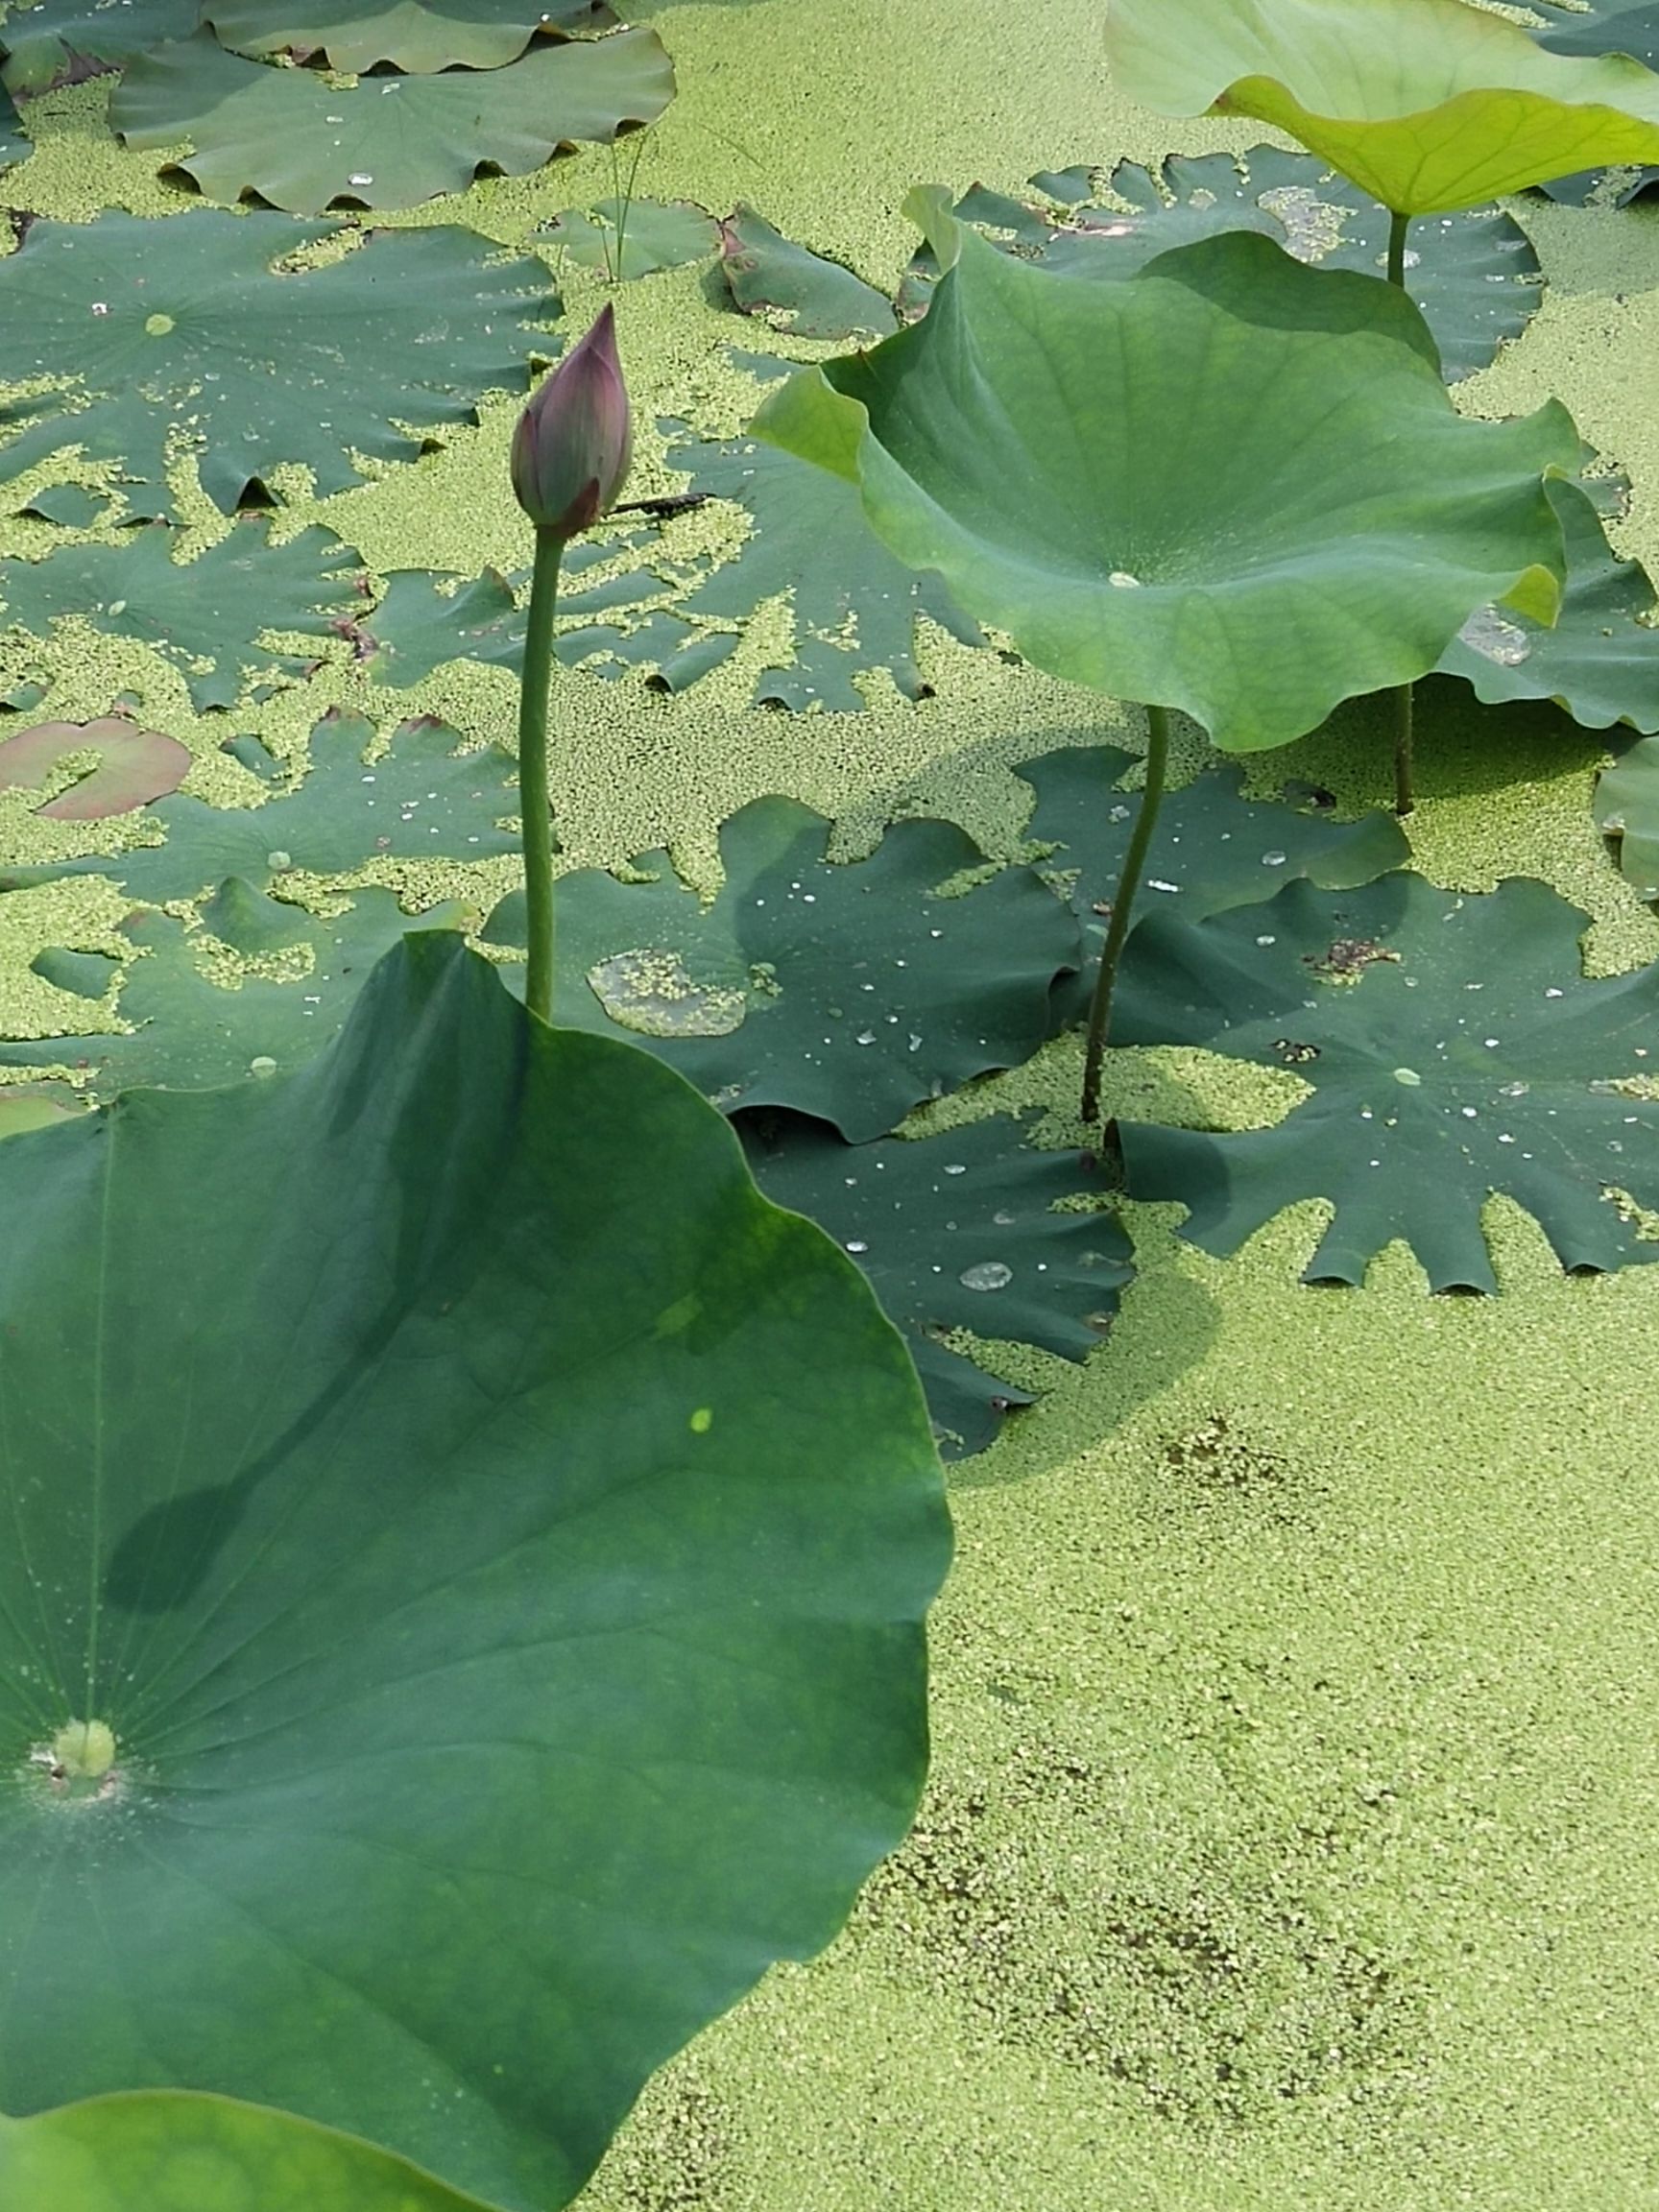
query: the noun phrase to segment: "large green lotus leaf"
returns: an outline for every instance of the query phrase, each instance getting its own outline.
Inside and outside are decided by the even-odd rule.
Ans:
[[[339,2132],[268,2109],[210,2095],[155,2091],[93,2099],[17,2122],[0,2115],[0,2199],[11,2212],[476,2212],[476,2200],[460,2198],[406,2162]]]
[[[581,140],[611,141],[624,125],[649,125],[665,109],[675,90],[672,65],[655,32],[642,29],[540,48],[505,68],[421,76],[373,76],[344,87],[314,71],[277,67],[226,52],[209,33],[149,50],[130,65],[110,104],[110,123],[127,144],[140,150],[192,148],[170,166],[189,177],[206,196],[229,203],[251,195],[278,208],[308,215],[334,204],[374,208],[409,206],[440,194],[463,191],[485,170],[517,176],[541,168],[560,150]]]
[[[1469,682],[1479,699],[1488,704],[1522,699],[1554,699],[1584,728],[1601,730],[1623,722],[1645,733],[1659,732],[1659,634],[1651,620],[1656,609],[1655,589],[1640,563],[1621,560],[1612,550],[1594,501],[1579,485],[1560,478],[1548,485],[1549,494],[1562,524],[1569,564],[1563,601],[1553,629],[1491,606],[1479,610],[1442,656],[1439,670]]]
[[[230,708],[252,681],[301,673],[305,661],[259,642],[269,633],[328,637],[352,611],[360,556],[324,528],[313,527],[274,544],[264,518],[246,516],[220,541],[187,565],[172,559],[173,531],[160,521],[125,534],[119,543],[86,542],[59,546],[44,561],[0,560],[0,628],[24,630],[45,639],[60,617],[73,616],[113,634],[140,639],[181,668],[197,709]]]
[[[1547,52],[1516,23],[1454,0],[1112,0],[1107,20],[1108,54],[1116,84],[1128,96],[1166,114],[1190,116],[1214,110],[1248,115],[1285,131],[1395,211],[1417,215],[1467,207],[1589,165],[1659,160],[1659,78],[1625,57],[1576,58]]]
[[[627,1046],[535,1022],[456,937],[417,934],[378,967],[338,1046],[294,1076],[205,1094],[131,1093],[109,1112],[0,1145],[0,1352],[12,1533],[0,1563],[1,1949],[28,2002],[0,2022],[0,2099],[16,2115],[122,2088],[177,2087],[248,2098],[364,2137],[512,2212],[550,2212],[575,2194],[649,2072],[779,1960],[821,1949],[913,1814],[926,1753],[923,1617],[945,1570],[949,1538],[937,1463],[910,1360],[854,1266],[820,1231],[759,1199],[731,1130],[670,1071]],[[115,1763],[89,1784],[29,1763],[75,1717],[111,1729]]]
[[[287,257],[337,233],[275,215],[202,211],[158,222],[109,212],[87,224],[34,223],[17,252],[0,261],[0,381],[54,380],[50,395],[0,404],[0,473],[13,476],[69,445],[121,465],[140,517],[169,512],[166,462],[175,440],[196,446],[203,488],[229,513],[280,464],[304,463],[323,495],[359,482],[356,455],[381,461],[415,459],[422,442],[406,427],[476,421],[476,400],[489,390],[524,391],[531,355],[550,349],[543,326],[560,309],[540,261],[501,258],[472,232],[452,227],[373,231],[357,249],[323,266],[287,266]],[[376,343],[363,345],[364,313],[372,301]]]
[[[1336,1210],[1309,1276],[1356,1284],[1386,1242],[1405,1238],[1438,1289],[1496,1287],[1479,1217],[1488,1195],[1503,1191],[1535,1215],[1565,1267],[1604,1269],[1659,1256],[1609,1192],[1629,1192],[1646,1208],[1659,1207],[1659,1106],[1626,1088],[1659,1046],[1659,968],[1603,981],[1584,978],[1577,945],[1588,919],[1536,880],[1511,878],[1491,895],[1461,897],[1404,872],[1346,893],[1293,882],[1269,902],[1192,923],[1158,910],[1133,932],[1114,1018],[1118,1042],[1190,1044],[1296,1071],[1313,1094],[1275,1127],[1239,1136],[1122,1125],[1129,1191],[1138,1198],[1179,1199],[1191,1210],[1183,1233],[1212,1251],[1230,1252],[1271,1216],[1298,1200],[1327,1198]]]
[[[117,1012],[127,1030],[0,1042],[0,1066],[66,1067],[88,1094],[104,1100],[135,1086],[193,1090],[292,1070],[311,1058],[337,1034],[377,959],[410,931],[475,927],[479,913],[457,901],[412,918],[389,890],[359,890],[346,912],[325,921],[298,906],[272,900],[231,878],[204,904],[201,932],[167,914],[138,910],[122,926],[137,955],[125,972]],[[119,967],[105,957],[48,950],[33,964],[48,982],[101,1001]],[[223,949],[267,965],[245,974],[226,964]]]
[[[954,825],[931,819],[897,822],[869,858],[846,865],[828,860],[826,819],[793,801],[768,797],[744,807],[721,828],[724,884],[708,906],[685,889],[661,853],[633,864],[652,880],[624,882],[599,869],[569,873],[557,885],[556,1021],[573,1027],[623,1034],[665,1058],[726,1110],[780,1106],[818,1118],[856,1143],[890,1131],[912,1107],[988,1070],[1022,1064],[1050,1033],[1049,990],[1056,975],[1079,964],[1076,921],[1031,868],[1005,869],[960,895],[941,895],[939,887],[985,862],[979,849]],[[523,893],[514,893],[493,914],[485,937],[507,948],[524,944]]]
[[[193,764],[188,748],[162,733],[146,730],[123,716],[106,716],[84,725],[60,721],[35,725],[0,739],[0,789],[44,790],[59,785],[35,813],[53,820],[95,820],[135,810],[154,800],[178,789]],[[93,762],[62,786],[60,775],[64,762],[80,759]]]
[[[744,1116],[739,1126],[752,1169],[768,1197],[818,1222],[855,1258],[912,1350],[942,1446],[974,1453],[991,1442],[1007,1408],[1031,1403],[1030,1395],[948,1347],[940,1338],[961,1329],[988,1338],[1030,1342],[1076,1362],[1085,1358],[1109,1327],[1133,1272],[1130,1243],[1115,1216],[1058,1208],[1099,1190],[1098,1165],[1079,1154],[1034,1151],[1020,1121],[1001,1115],[934,1138],[849,1145],[820,1124],[797,1116]]]
[[[382,757],[365,759],[375,734],[372,722],[333,709],[314,727],[304,770],[257,807],[222,809],[185,793],[161,800],[146,811],[145,821],[165,831],[165,840],[111,856],[97,854],[41,869],[12,869],[0,876],[0,889],[69,874],[97,874],[118,880],[132,897],[157,903],[190,899],[232,875],[267,890],[294,872],[340,877],[378,858],[474,860],[517,850],[517,837],[498,827],[517,806],[516,775],[508,757],[496,749],[457,755],[455,731],[429,716],[404,723]]]
[[[1636,744],[1599,778],[1594,805],[1596,823],[1615,850],[1621,872],[1646,902],[1659,901],[1659,737],[1650,736]]]
[[[738,311],[760,318],[772,327],[798,336],[831,338],[890,335],[898,325],[893,305],[881,293],[847,266],[788,240],[754,209],[740,204],[720,227],[721,271]]]
[[[1540,477],[1576,463],[1580,442],[1556,402],[1522,421],[1466,421],[1453,409],[1423,318],[1396,288],[1358,275],[1307,268],[1257,234],[1235,233],[1174,250],[1120,283],[1073,283],[998,252],[967,227],[953,228],[961,252],[925,320],[875,349],[793,377],[762,409],[756,431],[858,484],[869,519],[902,561],[940,571],[959,603],[1050,674],[1193,715],[1227,751],[1280,745],[1317,727],[1341,699],[1414,680],[1432,667],[1474,606],[1513,597],[1551,618],[1564,564],[1560,529]]]
[[[290,54],[306,60],[319,57],[342,73],[365,73],[382,63],[409,73],[433,73],[451,68],[493,69],[517,59],[539,36],[565,36],[615,22],[603,0],[548,0],[545,6],[519,0],[328,0],[321,8],[301,0],[202,0],[198,14],[224,46],[253,58]]]
[[[1388,224],[1376,203],[1314,157],[1262,145],[1242,153],[1171,157],[1157,173],[1128,161],[1108,172],[1079,169],[1031,180],[1063,206],[1044,208],[975,187],[952,210],[958,219],[983,227],[1007,250],[1070,276],[1123,277],[1169,248],[1226,230],[1256,229],[1308,264],[1376,274],[1385,266]],[[1419,225],[1408,247],[1410,292],[1434,335],[1448,381],[1458,380],[1489,365],[1501,345],[1525,330],[1542,297],[1539,264],[1527,235],[1507,214],[1486,207]],[[907,280],[910,306],[925,305],[926,280],[939,270],[930,249],[923,248]]]
[[[121,65],[153,42],[191,36],[200,23],[200,0],[132,0],[132,5],[108,6],[107,0],[37,0],[37,4],[11,7],[0,28],[1,75],[12,91],[36,93],[55,84]]]

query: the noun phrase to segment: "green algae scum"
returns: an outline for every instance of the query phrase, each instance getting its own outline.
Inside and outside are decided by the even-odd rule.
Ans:
[[[1411,210],[1423,341],[1285,316],[1428,393],[1449,450],[1493,453],[1482,604],[1451,640],[1395,576],[1403,665],[1233,761],[1183,712],[1114,1013],[1100,1125],[1078,1115],[1087,1008],[1155,708],[1031,646],[1061,590],[1025,538],[1032,606],[972,598],[998,547],[915,554],[894,483],[951,498],[880,412],[983,262],[1094,300],[1177,290],[1241,327],[1232,273],[1294,255],[1286,284],[1359,300],[1387,263],[1388,214],[1267,118],[1210,104],[1271,54],[1182,102],[1107,42],[1105,0],[628,0],[607,10],[176,8],[132,0],[139,30],[49,0],[4,15],[0,418],[0,1458],[15,1538],[0,1566],[1,2200],[9,2212],[1659,2212],[1659,1494],[1645,1409],[1659,1358],[1659,935],[1645,843],[1659,798],[1659,105],[1621,75],[1625,154],[1577,183]],[[548,732],[558,945],[551,1030],[523,1012],[526,910],[514,741],[534,531],[509,492],[508,451],[528,391],[609,306],[632,404],[632,468],[613,515],[565,548]],[[1653,8],[1469,5],[1549,54],[1659,58]],[[504,104],[529,68],[565,123],[455,121],[442,102],[475,68]],[[251,241],[218,307],[171,256],[212,221]],[[386,91],[423,118],[407,154],[374,115],[336,158],[334,107]],[[833,472],[787,374],[866,410]],[[1415,681],[1416,808],[1396,822],[1392,683]],[[179,1955],[205,1956],[201,2034],[173,2027]],[[1147,541],[1185,546],[1179,491],[1151,474]],[[1334,39],[1392,0],[1317,0]],[[301,77],[316,128],[254,110]],[[1275,9],[1166,0],[1200,25]],[[1229,438],[1266,437],[1268,376]]]

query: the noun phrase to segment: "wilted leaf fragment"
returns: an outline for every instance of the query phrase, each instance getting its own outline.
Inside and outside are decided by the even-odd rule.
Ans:
[[[1497,1287],[1479,1221],[1487,1196],[1503,1191],[1536,1217],[1565,1267],[1604,1269],[1659,1257],[1610,1192],[1659,1209],[1659,1103],[1620,1087],[1647,1072],[1659,1045],[1659,968],[1602,981],[1583,977],[1577,943],[1588,919],[1537,880],[1512,878],[1491,895],[1459,897],[1408,873],[1334,894],[1297,881],[1269,902],[1192,923],[1155,911],[1133,932],[1117,1006],[1118,1042],[1190,1044],[1295,1072],[1313,1094],[1266,1131],[1220,1135],[1122,1124],[1129,1191],[1140,1198],[1182,1201],[1190,1211],[1183,1233],[1208,1249],[1229,1254],[1267,1219],[1297,1201],[1323,1197],[1336,1210],[1308,1275],[1356,1284],[1389,1240],[1406,1239],[1438,1289]]]
[[[790,241],[753,209],[740,204],[720,227],[723,276],[735,305],[744,313],[759,317],[776,329],[791,335],[831,339],[888,335],[898,326],[894,309],[884,296],[845,265]]]
[[[323,495],[359,482],[354,454],[384,462],[417,457],[421,440],[394,424],[435,425],[471,421],[484,392],[527,388],[529,355],[550,348],[543,325],[560,308],[541,262],[498,259],[475,233],[450,226],[376,231],[336,261],[296,269],[286,258],[338,232],[271,215],[201,210],[186,219],[150,220],[110,212],[86,225],[35,222],[18,252],[0,260],[0,383],[53,380],[48,397],[0,403],[0,474],[13,476],[67,446],[120,465],[132,509],[143,518],[169,512],[166,466],[173,440],[197,447],[203,488],[228,513],[284,462],[307,467]],[[363,345],[365,302],[373,301],[375,344]]]
[[[421,76],[371,76],[344,88],[313,71],[276,67],[226,52],[209,33],[147,51],[131,65],[111,101],[110,123],[127,144],[140,150],[191,145],[176,165],[209,198],[232,203],[249,196],[292,212],[313,214],[330,206],[400,207],[467,188],[482,171],[527,175],[577,141],[610,142],[623,126],[656,121],[674,95],[673,66],[654,31],[637,30],[541,48],[502,69]]]
[[[602,0],[329,0],[322,8],[302,0],[204,0],[198,15],[225,47],[254,58],[291,54],[307,61],[321,57],[336,72],[363,74],[382,63],[399,71],[425,74],[452,68],[493,69],[515,60],[540,37],[570,36],[615,22]]]
[[[1106,37],[1114,80],[1124,94],[1165,114],[1190,116],[1212,111],[1248,115],[1284,130],[1390,208],[1411,215],[1467,207],[1576,169],[1659,159],[1659,78],[1625,57],[1582,59],[1548,52],[1515,22],[1454,0],[1111,0]]]
[[[1576,461],[1579,442],[1564,410],[1552,402],[1527,420],[1491,424],[1456,416],[1421,315],[1393,288],[1359,276],[1306,268],[1260,236],[1234,233],[1168,252],[1120,283],[1075,284],[1004,255],[963,227],[959,256],[925,320],[874,350],[798,374],[761,409],[757,431],[858,486],[868,519],[902,562],[940,572],[956,600],[1049,673],[1127,698],[1185,709],[1228,751],[1276,746],[1314,729],[1340,700],[1424,675],[1476,605],[1512,598],[1550,617],[1564,563],[1560,528],[1539,479]]]
[[[56,820],[93,820],[133,810],[180,786],[191,764],[190,751],[172,737],[113,715],[81,725],[60,721],[37,725],[0,739],[0,788],[44,789],[60,763],[77,755],[95,753],[98,762],[35,811]]]
[[[547,2212],[574,2196],[651,2070],[780,1959],[817,1952],[912,1816],[926,1757],[923,1616],[944,1575],[949,1538],[936,1460],[910,1362],[851,1263],[815,1229],[764,1204],[721,1119],[637,1050],[532,1022],[455,937],[418,935],[379,966],[338,1046],[297,1075],[192,1096],[138,1092],[106,1115],[0,1146],[0,1355],[9,1418],[0,1463],[17,1530],[0,1564],[1,1943],[29,2006],[0,2028],[5,2104],[19,2115],[139,2082],[246,2097],[362,2136],[513,2212]],[[113,1731],[118,1758],[97,1798],[59,1802],[28,1754],[84,1704]]]

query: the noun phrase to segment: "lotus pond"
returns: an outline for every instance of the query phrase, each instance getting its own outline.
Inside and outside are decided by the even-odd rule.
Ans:
[[[1659,10],[1645,0],[845,1],[328,0],[39,0],[0,24],[0,2204],[6,2212],[1588,2212],[1657,2204],[1659,1551],[1644,1409],[1659,1315]]]

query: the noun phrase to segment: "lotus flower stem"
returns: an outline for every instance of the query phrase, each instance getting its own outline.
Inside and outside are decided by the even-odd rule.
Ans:
[[[1123,863],[1111,913],[1091,1009],[1087,1039],[1082,1108],[1084,1120],[1092,1123],[1099,1118],[1099,1093],[1104,1051],[1109,1036],[1114,990],[1123,945],[1128,932],[1134,901],[1144,869],[1166,778],[1169,733],[1168,709],[1149,705],[1145,779],[1140,807]]]
[[[1402,817],[1414,811],[1413,760],[1414,690],[1408,683],[1395,690],[1396,729],[1395,753],[1395,812]],[[1409,292],[1406,282],[1406,252],[1410,214],[1392,209],[1387,252],[1387,279],[1404,292]]]
[[[544,526],[536,531],[536,550],[522,665],[518,733],[521,832],[526,876],[527,952],[526,1005],[548,1023],[552,1021],[555,928],[547,730],[556,605],[565,537],[556,530]]]

